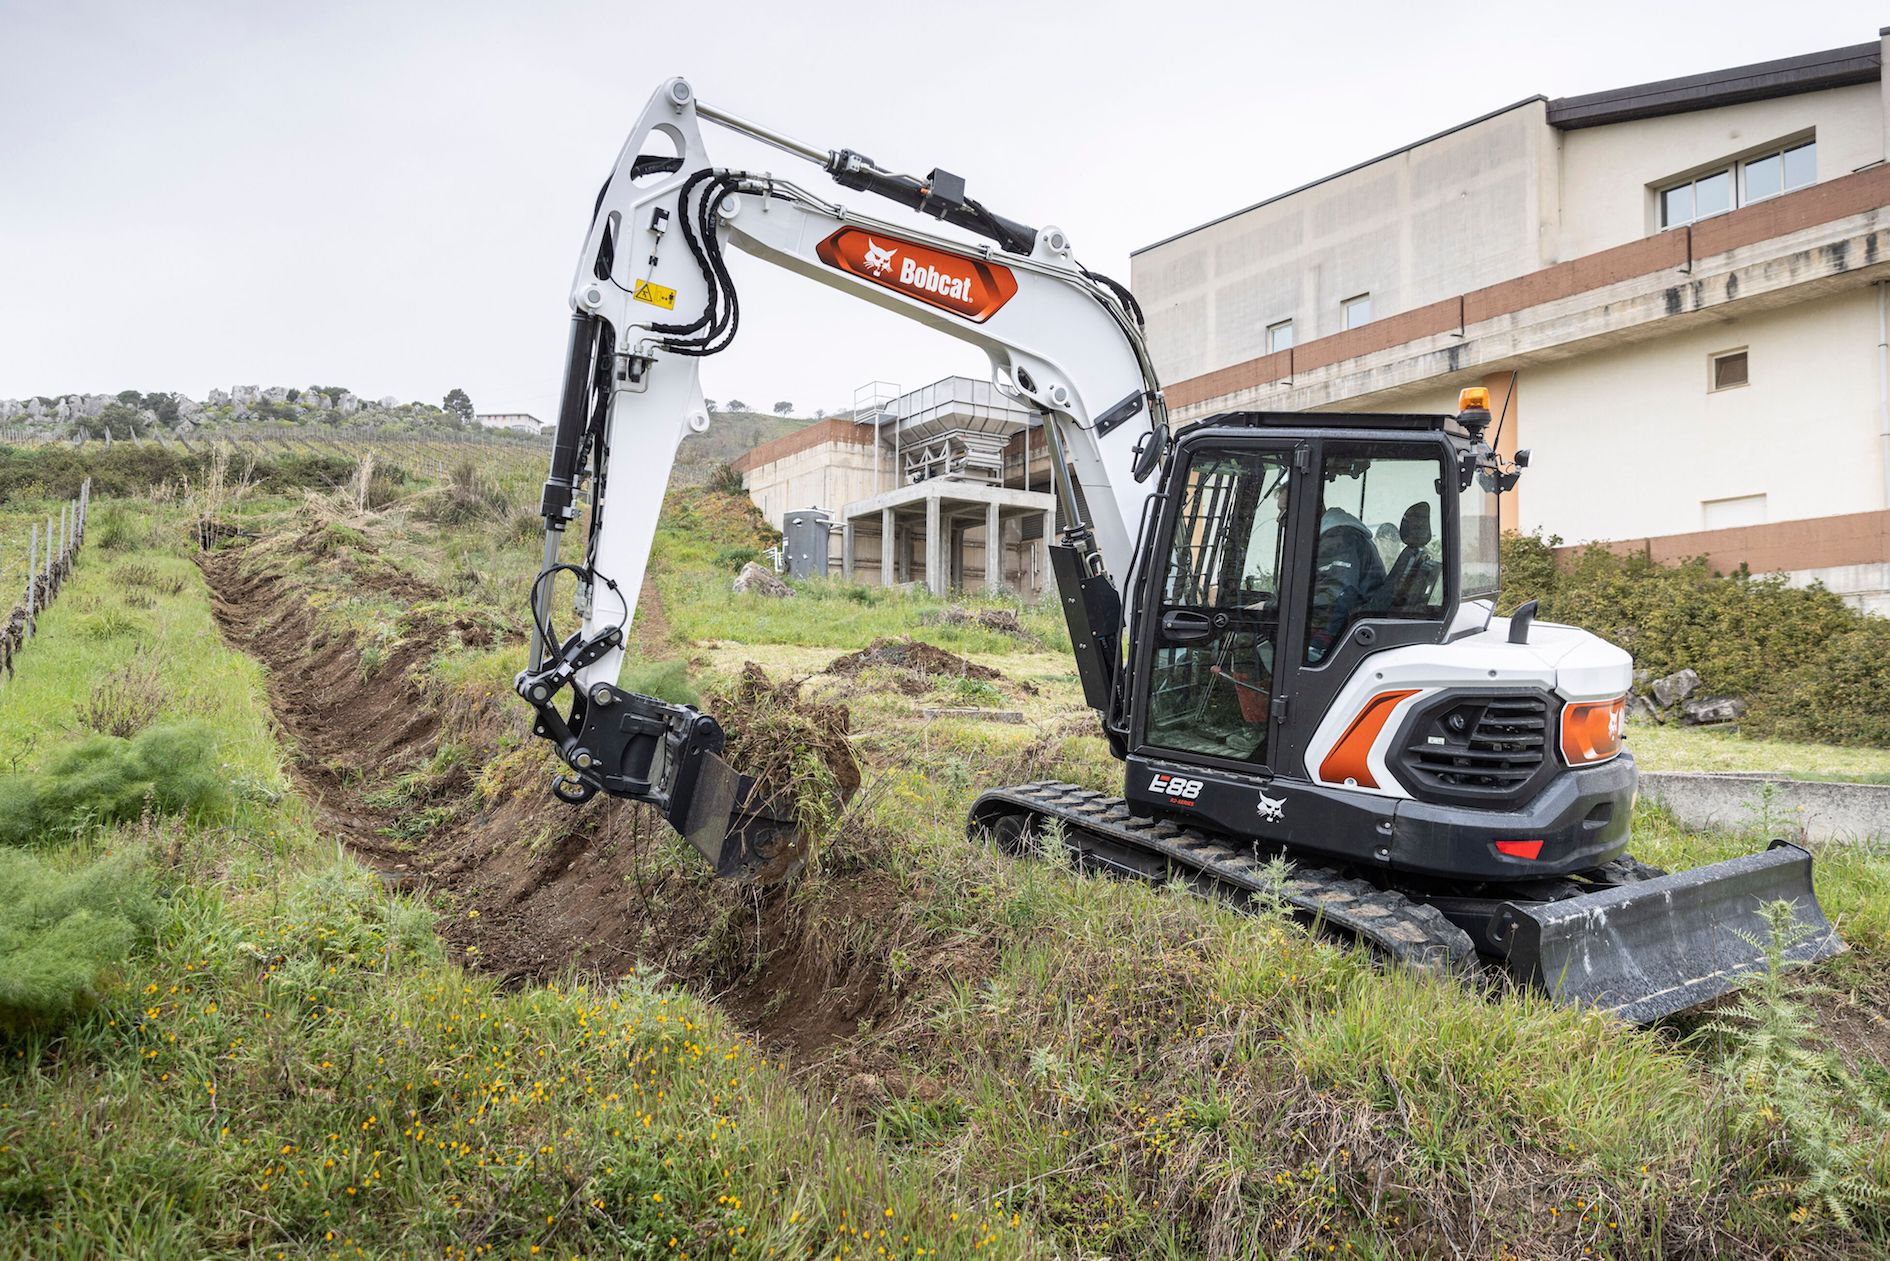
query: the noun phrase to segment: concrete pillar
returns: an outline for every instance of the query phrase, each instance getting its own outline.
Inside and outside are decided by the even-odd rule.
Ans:
[[[855,576],[855,537],[853,520],[849,519],[842,524],[842,546],[841,575],[844,581],[851,582]]]
[[[948,548],[941,521],[941,502],[937,493],[926,497],[925,571],[928,588],[935,595],[945,595],[949,589]]]
[[[1004,589],[1002,556],[1003,552],[999,505],[994,501],[987,504],[985,516],[985,591],[996,592]]]
[[[880,580],[883,587],[894,586],[895,531],[894,514],[890,508],[884,508],[881,513],[881,535]]]

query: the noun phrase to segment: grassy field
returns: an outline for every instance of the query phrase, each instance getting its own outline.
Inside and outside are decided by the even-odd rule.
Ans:
[[[42,768],[76,737],[71,711],[129,658],[155,663],[164,720],[207,721],[235,791],[224,815],[83,826],[33,852],[58,870],[135,860],[159,907],[154,928],[68,1025],[10,1027],[0,1085],[0,1253],[24,1256],[1435,1256],[1862,1255],[1890,1243],[1890,1089],[1878,1013],[1890,984],[1890,860],[1855,847],[1820,855],[1820,892],[1854,949],[1819,971],[1826,993],[1790,976],[1753,999],[1758,1016],[1633,1029],[1523,993],[1390,971],[1285,919],[1002,856],[964,840],[961,819],[981,786],[1051,776],[1117,786],[1048,610],[1015,608],[1030,639],[939,624],[940,602],[837,586],[776,603],[729,595],[715,557],[758,538],[740,506],[694,490],[672,502],[638,641],[704,695],[727,689],[749,661],[845,716],[864,782],[795,886],[762,896],[705,878],[679,842],[632,810],[546,804],[547,760],[508,689],[523,656],[524,588],[539,546],[518,511],[534,471],[491,467],[480,485],[414,489],[377,511],[331,496],[241,504],[249,545],[195,565],[177,507],[132,504],[118,544],[90,551],[0,700],[0,767]],[[1634,728],[1643,765],[1877,773],[1885,755]],[[911,634],[1000,670],[996,681],[828,667],[873,637]],[[1687,834],[1643,808],[1637,853],[1676,868],[1750,850],[1753,837]],[[923,719],[937,703],[1021,709],[1022,726]]]

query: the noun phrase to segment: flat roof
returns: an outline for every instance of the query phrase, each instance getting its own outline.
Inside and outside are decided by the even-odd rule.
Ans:
[[[1561,130],[1578,129],[1878,81],[1881,76],[1881,44],[1872,42],[1587,94],[1551,99],[1539,94],[1502,107],[1130,251],[1132,257],[1274,203],[1525,106],[1544,101],[1549,124]],[[1879,35],[1890,34],[1888,26]]]

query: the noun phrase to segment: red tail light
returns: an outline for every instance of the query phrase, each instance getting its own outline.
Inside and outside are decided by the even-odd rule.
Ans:
[[[1563,709],[1560,740],[1563,757],[1570,766],[1585,766],[1605,761],[1617,755],[1622,746],[1625,696],[1605,701],[1570,703]]]
[[[1544,843],[1540,838],[1535,840],[1501,840],[1494,842],[1496,850],[1506,855],[1532,860],[1538,859]]]

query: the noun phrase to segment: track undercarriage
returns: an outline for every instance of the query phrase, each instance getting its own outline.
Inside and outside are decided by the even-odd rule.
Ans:
[[[1803,933],[1786,954],[1798,963],[1827,957],[1844,949],[1811,893],[1809,854],[1780,843],[1768,851],[1672,875],[1625,857],[1578,876],[1503,887],[1486,896],[1373,879],[1248,839],[1217,834],[1168,819],[1138,816],[1118,797],[1067,783],[1040,782],[987,791],[973,805],[968,826],[1012,853],[1022,853],[1036,837],[1057,834],[1082,866],[1159,882],[1181,879],[1200,893],[1245,906],[1278,906],[1326,931],[1361,941],[1388,959],[1430,970],[1470,975],[1481,958],[1563,1002],[1593,1005],[1640,1023],[1688,1010],[1725,993],[1762,963],[1763,947],[1753,935],[1763,903],[1782,896],[1792,901]],[[1698,936],[1700,924],[1722,926],[1710,939]]]

